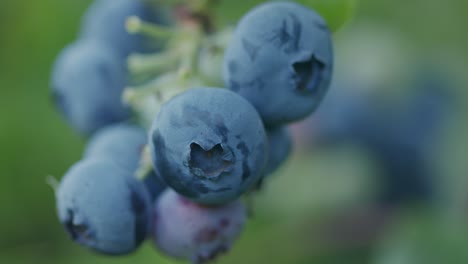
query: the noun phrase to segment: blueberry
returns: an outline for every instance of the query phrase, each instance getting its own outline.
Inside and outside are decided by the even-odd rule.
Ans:
[[[150,51],[155,48],[154,42],[152,47],[150,42],[141,35],[128,34],[125,27],[126,19],[131,16],[137,16],[145,21],[156,23],[162,22],[162,15],[157,13],[154,7],[142,0],[96,0],[87,11],[82,22],[81,37],[95,39],[102,41],[111,48],[116,50],[123,58],[134,52],[145,52]]]
[[[268,160],[264,169],[262,173],[262,177],[256,184],[254,188],[257,190],[261,189],[266,178],[272,174],[286,161],[290,154],[292,150],[292,141],[291,136],[287,128],[288,127],[279,126],[275,127],[267,128],[266,130],[268,142]]]
[[[270,126],[298,120],[306,117],[316,109],[328,89],[332,73],[333,59],[331,39],[331,34],[324,21],[316,12],[296,3],[286,2],[268,2],[253,9],[240,20],[233,37],[225,53],[223,71],[225,86],[245,97],[256,107],[265,123]]]
[[[218,255],[228,251],[237,237],[239,236],[243,228],[246,218],[246,212],[245,208],[241,202],[237,201],[218,207],[203,207],[186,199],[185,197],[179,195],[171,189],[167,189],[160,197],[156,203],[154,223],[154,232],[153,236],[156,246],[164,253],[175,258],[188,259],[195,263],[205,263],[210,260],[214,260]]]
[[[142,152],[147,142],[147,134],[144,129],[134,125],[126,124],[115,124],[102,129],[95,134],[90,140],[85,150],[84,157],[88,158],[97,157],[108,157],[115,161],[121,167],[132,172],[136,170],[138,166]]]
[[[84,41],[82,40],[72,44],[64,49],[58,57],[54,65],[52,76],[52,92],[53,98],[58,107],[63,113],[71,125],[82,134],[90,134],[99,129],[110,124],[124,120],[128,118],[130,114],[129,109],[122,104],[121,99],[121,95],[126,84],[126,71],[123,65],[115,54],[109,49],[96,41],[88,40]]]
[[[143,178],[143,183],[150,195],[152,201],[155,201],[167,187],[166,183],[164,181],[156,172],[152,171],[152,172],[145,176],[144,180]]]
[[[142,152],[147,143],[147,133],[143,128],[133,125],[123,123],[109,126],[97,132],[90,140],[85,151],[84,158],[105,158],[110,159],[123,169],[128,170],[133,177],[140,164]],[[143,182],[150,193],[153,200],[166,188],[166,185],[160,176],[153,171],[151,171],[145,178]]]
[[[260,177],[267,158],[267,141],[264,127],[258,114],[251,104],[237,94],[225,89],[211,88],[194,88],[174,97],[163,106],[153,124],[150,134],[150,146],[152,151],[155,170],[162,176],[167,184],[181,194],[197,202],[204,204],[221,204],[234,200],[252,186]]]
[[[264,177],[268,176],[278,169],[286,160],[290,154],[292,149],[292,140],[289,132],[287,127],[279,126],[281,127],[277,127],[267,128],[266,132],[267,134],[269,150],[268,151],[268,161],[266,166],[263,172]]]
[[[142,243],[149,231],[150,223],[150,214],[151,208],[149,195],[142,184],[134,178],[129,176],[128,171],[122,169],[109,160],[105,159],[85,159],[72,166],[61,181],[56,194],[59,219],[72,239],[76,242],[86,247],[101,253],[112,255],[120,255],[132,252]]]

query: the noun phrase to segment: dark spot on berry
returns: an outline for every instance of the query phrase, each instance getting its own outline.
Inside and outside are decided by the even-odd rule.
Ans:
[[[250,176],[250,170],[249,168],[247,159],[244,159],[242,164],[243,172],[242,177],[242,181],[243,181],[247,180]]]
[[[250,152],[245,142],[241,142],[237,144],[236,148],[241,152],[244,157],[248,157],[250,153]]]
[[[284,19],[279,29],[274,30],[269,38],[267,38],[267,41],[271,42],[274,46],[288,54],[295,51],[299,49],[299,43],[301,36],[302,27],[300,22],[297,17],[293,14],[289,12],[289,16],[291,20],[291,30],[289,30],[289,26],[288,19]]]
[[[219,123],[215,124],[214,129],[215,133],[221,136],[223,142],[226,143],[227,141],[229,131],[227,127],[221,122],[217,122]]]
[[[248,164],[248,158],[250,154],[250,152],[245,142],[241,142],[237,144],[236,148],[241,152],[243,156],[243,160],[242,167],[243,168],[242,181],[244,181],[248,178],[250,177],[250,170]]]
[[[295,51],[299,49],[299,44],[301,36],[302,28],[302,26],[300,22],[296,16],[293,13],[289,13],[290,18],[291,16],[292,22],[292,36],[293,38],[290,47],[289,52]]]
[[[281,47],[289,42],[292,38],[292,36],[288,33],[287,28],[287,21],[283,19],[281,27],[277,30],[274,31],[274,37],[271,39],[277,43],[278,47]]]

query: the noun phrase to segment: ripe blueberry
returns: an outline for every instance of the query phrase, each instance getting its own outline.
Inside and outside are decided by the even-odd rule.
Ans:
[[[256,107],[265,123],[270,126],[298,120],[306,117],[317,108],[328,88],[332,73],[333,58],[330,32],[324,21],[316,12],[296,3],[286,2],[268,2],[253,9],[242,18],[225,53],[223,70],[225,85],[230,89],[238,93],[247,99]]]
[[[131,176],[134,176],[136,171],[139,166],[143,150],[147,143],[147,132],[142,128],[134,125],[126,124],[118,124],[109,126],[97,132],[90,140],[85,151],[84,158],[106,158],[114,161],[116,165],[128,171]],[[160,176],[153,171],[152,171],[147,175],[146,175],[143,182],[150,193],[153,200],[166,188],[166,185]]]
[[[222,204],[234,200],[252,186],[261,176],[267,157],[267,141],[265,131],[261,120],[253,106],[237,94],[225,89],[209,88],[194,88],[174,97],[163,106],[153,124],[150,134],[150,146],[152,151],[155,170],[163,177],[168,186],[192,200],[204,204]]]
[[[292,150],[292,141],[288,128],[281,126],[276,127],[266,128],[268,143],[268,160],[262,174],[262,176],[258,182],[254,185],[254,190],[259,190],[261,189],[266,178],[272,174],[286,161],[290,154]]]
[[[128,171],[122,169],[113,162],[107,159],[85,159],[72,166],[61,181],[56,194],[58,213],[60,221],[64,226],[71,238],[76,242],[86,247],[105,254],[120,255],[129,253],[136,249],[146,237],[150,227],[150,198],[142,183],[129,176]]]
[[[134,125],[126,124],[116,124],[104,128],[91,137],[85,150],[84,156],[85,158],[100,157],[105,157],[110,158],[123,168],[134,173],[138,166],[142,152],[147,142],[147,134],[144,129]]]
[[[128,108],[123,105],[121,101],[121,95],[126,84],[126,70],[116,55],[109,49],[97,41],[87,40],[82,40],[72,44],[63,50],[56,60],[53,70],[52,77],[52,92],[53,98],[58,107],[72,126],[82,134],[90,134],[99,129],[110,124],[124,120],[128,118],[130,114]]]
[[[287,127],[278,127],[266,128],[269,149],[268,154],[268,161],[263,173],[264,177],[268,176],[278,169],[286,160],[290,154],[292,149],[292,140],[289,132]]]

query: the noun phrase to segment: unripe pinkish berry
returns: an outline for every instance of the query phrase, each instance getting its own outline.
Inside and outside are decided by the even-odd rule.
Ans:
[[[164,253],[175,258],[184,259],[188,259],[195,263],[205,263],[216,258],[219,255],[228,251],[232,244],[242,231],[246,218],[246,210],[243,204],[239,201],[215,207],[205,207],[188,200],[171,189],[168,189],[162,193],[155,206],[155,213],[153,223],[153,236],[156,246]]]

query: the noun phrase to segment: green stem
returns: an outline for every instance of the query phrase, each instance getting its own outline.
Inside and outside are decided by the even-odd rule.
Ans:
[[[182,35],[183,39],[181,41],[182,45],[180,47],[180,51],[182,55],[181,57],[181,61],[178,72],[179,72],[179,77],[183,79],[187,79],[197,74],[198,58],[199,53],[202,43],[203,35],[202,31],[198,28],[190,28],[186,30],[186,34]]]
[[[177,81],[177,74],[173,72],[169,72],[156,78],[156,79],[146,84],[140,85],[142,86],[130,87],[126,88],[123,94],[123,100],[128,104],[132,106],[138,105],[139,101],[146,97],[152,96],[156,95],[169,86]]]
[[[142,21],[139,17],[135,16],[130,16],[126,22],[126,28],[129,33],[134,34],[142,34],[158,39],[166,39],[172,37],[174,33],[172,29],[154,24]]]
[[[49,175],[49,176],[46,177],[46,183],[52,188],[55,193],[56,193],[59,187],[60,183],[54,176]]]
[[[180,59],[180,55],[170,49],[169,51],[161,53],[151,54],[133,54],[129,56],[128,61],[128,67],[131,74],[143,74],[148,73],[157,74],[175,67]]]

